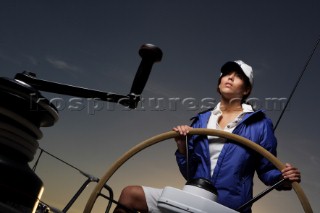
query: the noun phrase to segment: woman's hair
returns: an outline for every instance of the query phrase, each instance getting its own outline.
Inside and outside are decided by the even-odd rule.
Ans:
[[[252,86],[250,82],[248,77],[242,72],[238,71],[234,71],[236,72],[238,72],[240,74],[241,78],[244,82],[244,86],[249,92],[247,94],[242,97],[241,102],[241,103],[245,103],[247,98],[249,97],[252,89]],[[218,81],[217,90],[218,93],[221,94],[220,91],[219,86],[221,82],[221,78],[232,72],[233,72],[233,70],[230,70],[230,71],[222,73],[221,74],[221,75]]]

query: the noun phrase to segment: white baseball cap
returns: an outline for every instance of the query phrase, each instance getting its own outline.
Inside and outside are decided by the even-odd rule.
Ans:
[[[249,81],[252,87],[253,85],[253,71],[252,67],[245,63],[241,60],[237,60],[235,61],[230,61],[224,64],[221,69],[221,73],[224,73],[230,71],[240,71],[244,73],[247,78],[248,76]]]

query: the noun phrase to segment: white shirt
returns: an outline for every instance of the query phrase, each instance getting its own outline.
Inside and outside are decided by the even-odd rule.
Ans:
[[[252,112],[253,112],[251,105],[246,104],[242,104],[242,107],[243,111],[232,121],[228,124],[226,125],[224,129],[221,129],[221,128],[218,123],[219,118],[222,114],[221,110],[220,109],[220,103],[218,103],[216,107],[212,111],[207,126],[207,128],[212,129],[214,129],[226,131],[232,133],[232,132],[243,117],[245,113]],[[209,144],[209,148],[211,164],[211,175],[213,175],[213,172],[215,167],[217,163],[218,158],[221,152],[223,147],[226,140],[225,138],[221,138],[216,136],[208,136]]]

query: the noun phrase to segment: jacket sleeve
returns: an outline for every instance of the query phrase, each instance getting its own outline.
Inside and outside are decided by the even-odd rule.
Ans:
[[[263,182],[267,185],[271,185],[278,181],[281,177],[281,173],[270,161],[258,154],[258,160],[256,165],[256,169],[258,176],[262,182]],[[263,119],[261,131],[260,140],[259,144],[275,156],[277,156],[277,140],[274,134],[272,121],[270,119],[266,118],[264,119]]]

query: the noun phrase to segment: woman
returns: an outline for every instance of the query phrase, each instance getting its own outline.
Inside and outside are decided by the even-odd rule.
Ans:
[[[300,182],[300,171],[289,164],[281,171],[277,170],[270,162],[253,151],[222,138],[210,136],[201,136],[193,135],[188,138],[188,150],[186,146],[186,136],[191,128],[208,128],[217,129],[233,133],[244,137],[260,145],[276,156],[277,141],[273,133],[273,126],[271,120],[261,111],[254,111],[251,106],[245,103],[246,98],[250,95],[253,83],[253,72],[251,67],[240,60],[232,62],[228,62],[222,66],[217,90],[221,97],[220,101],[215,108],[198,114],[194,119],[191,126],[185,125],[174,127],[173,130],[179,132],[180,136],[175,139],[178,149],[176,153],[176,157],[179,168],[183,176],[187,179],[204,178],[210,181],[214,185],[218,192],[218,198],[217,202],[230,208],[237,209],[252,198],[253,178],[256,171],[261,181],[267,185],[271,185],[283,178],[293,181]],[[124,189],[118,202],[131,209],[137,210],[141,212],[160,212],[157,206],[157,201],[161,194],[162,190],[141,186],[129,186]],[[115,211],[118,213],[127,211],[118,206]],[[278,189],[286,189],[290,188],[290,184],[287,184]],[[251,212],[250,206],[245,209],[241,212]],[[188,151],[188,164],[186,157]]]

